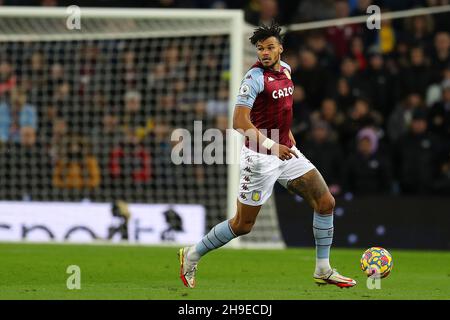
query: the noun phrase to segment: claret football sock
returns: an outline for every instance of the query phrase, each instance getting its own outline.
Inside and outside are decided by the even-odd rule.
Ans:
[[[325,215],[314,212],[313,225],[313,233],[315,238],[316,250],[316,267],[315,274],[322,274],[328,272],[332,269],[329,262],[330,248],[332,243],[334,230],[333,225],[333,214],[329,214]]]
[[[221,247],[236,237],[232,230],[228,219],[218,224],[210,230],[208,234],[204,236],[202,240],[195,246],[195,250],[190,250],[193,254],[188,255],[188,259],[197,260],[208,252]]]

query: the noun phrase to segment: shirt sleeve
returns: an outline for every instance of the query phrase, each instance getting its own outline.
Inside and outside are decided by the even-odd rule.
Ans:
[[[240,85],[239,92],[237,99],[236,105],[243,105],[252,108],[255,100],[259,93],[261,93],[264,89],[264,85],[263,76],[262,72],[258,69],[252,69],[248,71]]]

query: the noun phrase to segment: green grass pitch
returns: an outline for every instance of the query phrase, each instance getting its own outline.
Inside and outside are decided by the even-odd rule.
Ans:
[[[334,286],[319,287],[313,283],[314,248],[277,250],[220,249],[205,256],[199,265],[196,289],[185,288],[179,278],[179,266],[176,247],[84,245],[22,244],[0,243],[0,299],[127,299],[188,300],[192,299],[257,300],[276,299],[296,300],[309,299],[450,299],[450,252],[410,251],[387,248],[393,256],[394,266],[391,276],[381,281],[381,289],[369,290],[366,285],[366,277],[359,269],[359,259],[364,250],[332,249],[331,262],[342,274],[355,278],[358,284],[355,288],[341,289]],[[71,275],[66,272],[68,265],[78,265],[81,270],[81,290],[67,290],[66,279]]]

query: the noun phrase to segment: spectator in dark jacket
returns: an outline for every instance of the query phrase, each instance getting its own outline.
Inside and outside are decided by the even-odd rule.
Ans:
[[[364,75],[364,80],[367,81],[369,89],[367,93],[370,100],[372,101],[374,109],[379,111],[386,118],[392,110],[393,97],[392,92],[393,83],[392,78],[385,65],[384,56],[377,52],[370,53],[370,55],[368,68]]]
[[[424,109],[418,109],[414,111],[409,132],[401,138],[396,148],[398,155],[398,172],[401,189],[405,193],[426,193],[431,191],[431,187],[436,174],[436,170],[438,163],[441,150],[439,139],[427,130],[427,116]]]
[[[292,76],[294,82],[299,84],[304,88],[306,95],[305,102],[313,108],[311,109],[317,109],[325,94],[329,93],[331,88],[330,75],[327,70],[319,66],[317,59],[317,57],[314,52],[308,49],[303,49],[300,54],[300,66]]]
[[[358,132],[365,127],[369,126],[373,126],[378,127],[382,124],[383,120],[382,116],[376,111],[371,109],[370,105],[368,100],[364,98],[358,98],[355,102],[354,106],[350,111],[347,118],[342,127],[340,138],[344,145],[344,147],[348,149],[350,146],[354,144],[354,140]]]
[[[344,113],[340,111],[337,105],[335,100],[331,98],[325,98],[322,102],[320,110],[313,112],[310,117],[312,122],[319,121],[317,120],[325,121],[328,125],[331,131],[329,134],[331,140],[336,141],[339,139],[339,134],[341,133],[342,127],[345,121],[345,117]]]
[[[401,70],[398,81],[399,86],[398,90],[399,98],[403,98],[409,94],[415,92],[419,93],[421,96],[425,96],[426,90],[428,86],[432,80],[432,72],[430,68],[423,48],[421,47],[414,47],[410,52],[410,67]]]
[[[338,142],[332,140],[330,134],[331,129],[328,123],[322,120],[316,120],[312,125],[311,137],[303,145],[302,151],[309,160],[315,164],[329,185],[329,188],[332,194],[339,194],[341,190],[343,153]]]
[[[20,142],[10,142],[6,144],[0,153],[0,173],[1,187],[6,193],[6,199],[11,200],[15,200],[30,199],[35,200],[44,199],[51,185],[51,163],[49,155],[43,145],[37,140],[35,128],[31,127],[22,127],[20,130]]]
[[[445,81],[442,85],[442,100],[434,104],[430,110],[429,116],[430,130],[434,133],[438,135],[445,140],[450,142],[450,79]]]
[[[364,128],[357,134],[357,151],[351,154],[347,159],[345,166],[344,181],[345,190],[359,195],[370,194],[377,194],[390,193],[392,186],[392,175],[391,164],[388,158],[379,152],[378,145],[378,138],[374,129],[370,128]]]
[[[431,57],[431,67],[433,71],[433,82],[441,82],[441,70],[445,69],[450,63],[450,36],[449,32],[440,32],[435,35],[434,40],[434,46],[432,50]]]
[[[414,110],[424,108],[423,98],[418,93],[411,93],[402,101],[398,104],[390,115],[387,125],[387,131],[391,142],[396,142],[403,135],[407,132],[411,121]]]
[[[336,60],[333,52],[330,46],[327,41],[325,34],[320,30],[316,31],[312,31],[307,37],[305,42],[308,49],[312,50],[315,54],[317,58],[319,66],[323,68],[333,69],[336,68]]]

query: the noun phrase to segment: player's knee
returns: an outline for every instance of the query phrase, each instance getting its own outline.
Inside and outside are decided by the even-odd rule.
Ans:
[[[335,200],[331,193],[328,193],[328,194],[322,197],[317,203],[317,205],[316,212],[320,214],[330,214],[332,213],[335,206]]]
[[[237,234],[239,236],[245,235],[251,232],[253,225],[253,223],[248,223],[240,225],[238,229]]]
[[[231,223],[231,227],[235,235],[240,236],[250,233],[254,224],[254,222],[250,221],[244,222],[246,221],[232,221]]]

